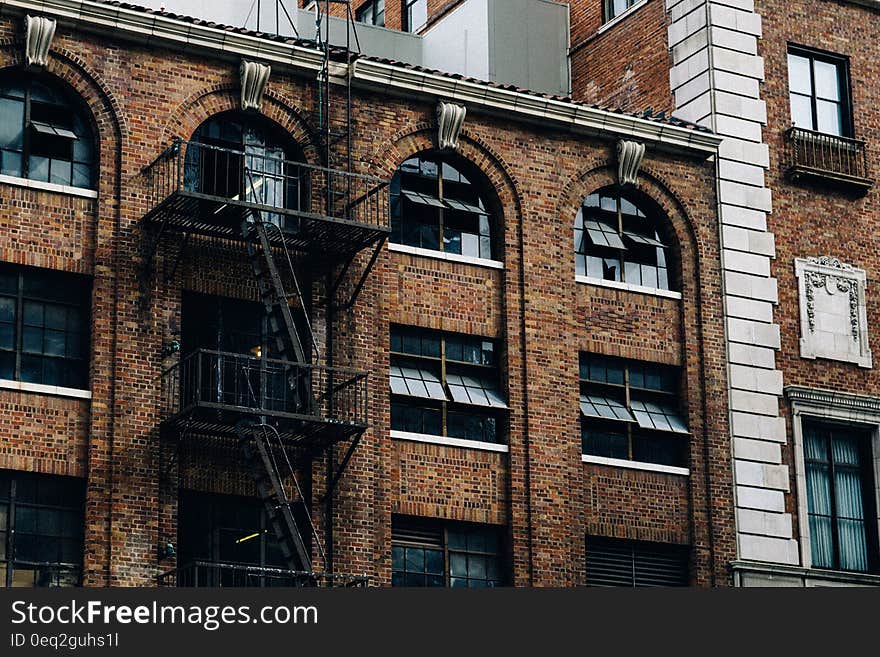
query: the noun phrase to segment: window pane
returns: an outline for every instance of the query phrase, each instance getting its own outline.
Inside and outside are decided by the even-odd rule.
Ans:
[[[47,183],[49,179],[49,158],[45,157],[37,156],[32,155],[29,160],[29,178]]]
[[[20,150],[23,146],[24,104],[21,100],[10,99],[6,98],[0,98],[0,147],[12,150]]]
[[[801,56],[789,53],[788,58],[789,90],[791,91],[808,95],[812,94],[810,67],[809,59]]]
[[[806,129],[814,129],[812,114],[812,109],[810,97],[794,94],[790,94],[791,108],[791,120],[793,125]]]
[[[823,100],[817,100],[817,130],[824,133],[836,135],[842,135],[842,117],[840,104]]]
[[[817,98],[836,101],[840,101],[840,94],[839,67],[834,64],[822,61],[814,60],[815,88]]]

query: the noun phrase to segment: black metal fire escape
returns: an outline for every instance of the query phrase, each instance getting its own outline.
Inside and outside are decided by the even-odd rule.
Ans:
[[[324,55],[318,82],[318,122],[325,167],[288,162],[257,162],[247,153],[236,154],[241,164],[240,192],[230,198],[206,192],[191,181],[205,178],[202,166],[222,160],[208,145],[176,141],[148,168],[153,204],[143,221],[154,229],[150,261],[166,232],[184,233],[178,262],[193,235],[243,242],[265,311],[274,352],[272,359],[200,350],[185,357],[163,375],[164,430],[182,440],[187,434],[236,437],[290,570],[302,575],[304,585],[322,581],[313,565],[305,530],[318,549],[324,570],[332,569],[314,526],[296,472],[322,453],[330,453],[325,501],[330,497],[367,426],[366,373],[333,366],[333,315],[352,306],[388,235],[388,182],[352,172],[352,68],[357,57],[351,47],[354,19],[349,0],[320,0],[317,46]],[[327,331],[325,363],[321,363],[294,262],[296,258],[327,281]],[[357,254],[366,248],[374,250],[345,302],[335,300]],[[345,45],[331,45],[330,4],[345,4]],[[268,170],[296,193],[281,207],[267,191]],[[332,448],[346,440],[349,446],[338,465],[333,464]],[[344,87],[344,111],[339,111],[332,100],[340,86]]]

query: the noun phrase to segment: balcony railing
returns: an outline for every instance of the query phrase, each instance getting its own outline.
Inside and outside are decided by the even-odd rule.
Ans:
[[[323,573],[308,573],[277,568],[253,566],[244,564],[216,563],[201,561],[194,561],[159,575],[157,579],[160,586],[196,588],[201,587],[309,587],[332,588],[361,588],[370,586],[370,578],[366,576],[357,576]]]
[[[288,443],[309,446],[341,440],[367,427],[367,373],[350,369],[298,364],[293,362],[211,350],[197,350],[185,356],[162,374],[162,417],[166,425],[196,433],[227,435],[234,431],[234,423],[246,416],[271,418]]]
[[[143,220],[168,229],[231,239],[239,239],[241,221],[255,210],[261,211],[263,220],[278,227],[270,236],[275,243],[286,242],[291,248],[329,258],[358,251],[374,243],[389,233],[389,192],[387,180],[283,159],[276,150],[234,150],[197,142],[177,140],[146,168],[148,208]]]
[[[793,180],[803,176],[821,179],[866,190],[874,184],[869,171],[866,145],[864,141],[814,131],[792,126],[786,133],[788,150],[788,174]]]

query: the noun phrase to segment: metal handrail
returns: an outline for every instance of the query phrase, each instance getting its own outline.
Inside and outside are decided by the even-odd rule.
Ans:
[[[845,182],[850,181],[862,184],[870,182],[866,141],[858,139],[825,133],[800,127],[794,126],[785,131],[788,147],[788,167],[792,173],[805,172],[827,177]]]

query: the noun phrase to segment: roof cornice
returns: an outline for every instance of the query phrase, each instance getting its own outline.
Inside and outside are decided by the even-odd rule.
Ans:
[[[465,104],[470,108],[521,120],[570,130],[575,133],[608,138],[626,138],[640,140],[662,150],[707,157],[715,154],[722,138],[712,133],[621,113],[554,99],[466,79],[461,79],[393,63],[361,58],[356,62],[353,80],[359,88],[399,96],[451,100]],[[37,13],[54,17],[64,26],[144,44],[175,48],[183,52],[196,51],[220,58],[236,60],[244,57],[264,61],[280,69],[311,77],[321,70],[321,51],[293,43],[263,38],[214,25],[194,23],[163,15],[86,0],[0,0],[0,14]]]

